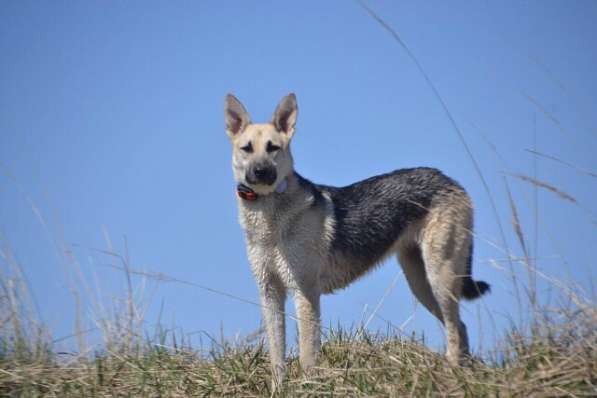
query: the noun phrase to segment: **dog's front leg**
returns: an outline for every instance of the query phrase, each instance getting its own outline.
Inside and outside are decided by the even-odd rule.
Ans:
[[[284,379],[286,374],[285,357],[285,311],[286,288],[278,278],[271,276],[260,284],[260,292],[263,317],[268,337],[268,342],[274,382],[274,388],[277,388]]]
[[[319,351],[321,339],[320,322],[320,290],[314,286],[307,287],[303,286],[295,291],[295,303],[298,317],[299,327],[299,347],[300,363],[304,372],[307,372],[315,365]]]

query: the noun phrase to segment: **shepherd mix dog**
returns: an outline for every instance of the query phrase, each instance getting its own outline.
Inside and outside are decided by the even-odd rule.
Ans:
[[[264,321],[268,338],[274,381],[279,382],[285,378],[285,301],[289,289],[294,294],[299,326],[300,366],[306,371],[314,366],[320,346],[320,296],[344,288],[373,269],[390,255],[396,254],[411,289],[418,300],[444,324],[447,340],[447,358],[453,364],[459,364],[468,354],[468,340],[466,328],[459,315],[459,298],[475,299],[489,290],[488,283],[473,280],[471,276],[473,212],[471,200],[463,188],[455,181],[434,168],[418,168],[402,169],[369,178],[345,187],[335,187],[311,183],[294,170],[290,142],[294,134],[298,111],[295,94],[289,94],[280,101],[270,123],[252,123],[249,115],[239,100],[227,94],[225,101],[226,130],[233,146],[232,157],[234,177],[237,183],[239,218],[245,232],[248,257],[259,288]]]

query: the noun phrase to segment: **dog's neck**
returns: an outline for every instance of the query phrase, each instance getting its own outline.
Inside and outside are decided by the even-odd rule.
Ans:
[[[303,179],[297,173],[293,172],[286,177],[285,191],[279,193],[274,190],[271,194],[260,195],[254,200],[246,200],[239,197],[237,201],[239,209],[239,220],[246,234],[248,241],[255,245],[268,245],[277,244],[283,230],[292,229],[295,221],[314,203],[315,199],[312,190],[307,190],[302,187]]]

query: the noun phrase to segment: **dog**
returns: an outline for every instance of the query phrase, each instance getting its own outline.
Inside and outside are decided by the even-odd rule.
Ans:
[[[280,383],[285,377],[285,302],[289,290],[294,294],[299,330],[299,358],[301,367],[306,373],[315,365],[320,346],[320,296],[344,288],[373,269],[390,255],[396,254],[409,285],[416,298],[444,325],[447,342],[446,358],[455,366],[463,362],[469,351],[466,327],[459,316],[459,298],[474,299],[489,291],[490,287],[486,282],[473,280],[471,276],[473,247],[472,237],[473,213],[471,199],[459,184],[436,169],[423,167],[397,170],[342,187],[314,184],[295,171],[290,146],[295,131],[298,112],[296,97],[291,93],[280,101],[270,123],[252,123],[249,114],[239,100],[229,93],[225,99],[225,121],[227,134],[231,141],[233,174],[236,182],[240,225],[244,229],[249,261],[259,289],[264,322],[267,334],[274,381]]]

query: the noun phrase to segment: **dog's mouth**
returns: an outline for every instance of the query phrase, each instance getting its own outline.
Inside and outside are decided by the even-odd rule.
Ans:
[[[253,177],[249,176],[246,176],[245,180],[247,185],[255,187],[268,187],[272,186],[276,182],[276,178],[261,179],[257,179]]]

